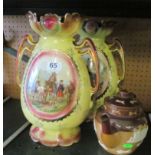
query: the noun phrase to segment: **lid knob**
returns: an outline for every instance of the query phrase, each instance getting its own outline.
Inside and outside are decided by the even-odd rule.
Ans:
[[[136,96],[136,95],[132,93],[127,91],[128,90],[121,90],[118,94],[119,97],[125,99],[133,99],[134,98],[135,100]]]

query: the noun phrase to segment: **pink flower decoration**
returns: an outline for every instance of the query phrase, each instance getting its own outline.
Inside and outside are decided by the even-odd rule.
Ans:
[[[54,27],[57,22],[58,21],[56,17],[53,16],[52,18],[52,16],[50,17],[45,18],[44,23],[45,27],[48,29],[52,29]]]

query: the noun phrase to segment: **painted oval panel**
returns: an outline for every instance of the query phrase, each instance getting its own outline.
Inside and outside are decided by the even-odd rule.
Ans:
[[[111,76],[109,63],[107,58],[105,54],[101,51],[98,51],[97,54],[98,54],[99,62],[99,86],[98,90],[95,95],[97,99],[98,98],[99,98],[103,96],[107,90],[109,86]],[[82,55],[82,57],[86,64],[88,71],[90,79],[90,80],[92,87],[95,87],[96,83],[96,73],[95,66],[93,60],[90,56],[89,54],[84,54],[86,55]]]
[[[107,90],[109,86],[110,82],[111,75],[110,70],[110,68],[108,60],[106,56],[103,52],[98,52],[99,61],[100,61],[99,65],[100,71],[100,79],[98,92],[96,93],[96,97],[98,98],[103,96]]]
[[[78,92],[78,88],[79,82],[77,70],[73,62],[70,57],[66,55],[61,52],[55,51],[43,51],[45,52],[41,52],[37,55],[35,57],[32,61],[29,66],[24,84],[24,95],[26,102],[27,105],[30,111],[36,116],[42,119],[49,120],[53,120],[61,118],[70,113],[76,105],[77,101]]]

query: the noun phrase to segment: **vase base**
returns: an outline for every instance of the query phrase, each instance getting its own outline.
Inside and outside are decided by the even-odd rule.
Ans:
[[[51,147],[62,146],[66,146],[64,147],[72,145],[73,143],[77,143],[80,139],[80,128],[78,127],[65,129],[57,130],[49,130],[34,126],[32,126],[30,130],[30,135],[31,139],[35,142],[39,142],[44,145],[47,146]]]

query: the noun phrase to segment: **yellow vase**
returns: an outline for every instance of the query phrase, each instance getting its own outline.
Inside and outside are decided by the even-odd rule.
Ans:
[[[32,122],[32,126],[30,130],[30,135],[33,141],[42,143],[43,145],[52,146],[68,146],[80,140],[80,130],[79,126],[84,120],[88,116],[89,112],[92,107],[92,102],[91,97],[98,89],[98,81],[96,81],[95,85],[91,87],[89,76],[85,62],[81,59],[81,55],[87,54],[91,57],[96,68],[98,71],[98,59],[94,43],[90,38],[83,38],[80,43],[75,45],[73,37],[81,25],[81,17],[77,14],[66,14],[64,18],[64,22],[61,22],[61,17],[54,14],[49,14],[40,18],[40,22],[37,21],[36,14],[29,12],[28,16],[31,27],[34,31],[40,35],[39,40],[35,43],[30,34],[26,35],[21,42],[18,50],[17,69],[17,81],[21,88],[21,103],[23,112],[28,121]],[[25,50],[32,52],[31,57],[24,72],[21,85],[19,76],[21,59]]]
[[[40,36],[38,41],[35,42],[30,34],[26,35],[25,36],[19,45],[17,63],[17,81],[21,88],[21,103],[23,112],[25,116],[32,124],[30,131],[30,135],[33,140],[48,146],[68,146],[80,140],[80,130],[79,126],[86,118],[94,113],[98,107],[102,105],[105,97],[113,95],[119,90],[118,85],[123,78],[125,73],[124,56],[123,49],[120,43],[116,38],[112,44],[106,44],[106,38],[112,31],[103,27],[101,20],[97,21],[91,19],[81,18],[79,14],[75,13],[71,14],[66,14],[63,18],[54,14],[47,14],[44,16],[40,17],[40,21],[38,21],[35,13],[29,12],[28,15],[31,28]],[[22,82],[19,77],[21,60],[25,50],[27,50],[32,53],[29,61],[23,75]],[[113,53],[117,52],[119,54],[122,70],[121,74],[118,73],[117,65]]]
[[[94,95],[94,103],[90,118],[95,114],[96,109],[103,105],[105,97],[114,95],[118,92],[120,87],[119,86],[120,82],[124,79],[125,71],[124,51],[121,43],[117,38],[113,38],[111,43],[107,43],[106,39],[112,32],[112,27],[108,27],[108,22],[103,22],[101,18],[94,18],[88,17],[90,18],[83,18],[79,29],[76,35],[75,34],[76,42],[78,42],[86,37],[91,38],[95,45],[99,61],[99,86],[98,90]],[[87,67],[90,72],[93,72],[93,65],[89,70],[89,66]],[[91,84],[93,84],[93,79],[91,75],[89,74],[90,76]],[[87,61],[86,56],[82,57],[85,62],[87,62]]]

